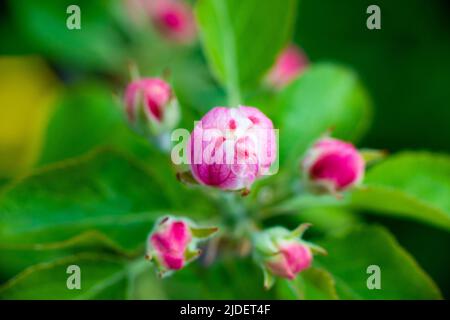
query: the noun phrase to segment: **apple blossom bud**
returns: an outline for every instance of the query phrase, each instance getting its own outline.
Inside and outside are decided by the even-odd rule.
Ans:
[[[256,179],[264,175],[270,174],[271,165],[275,162],[277,149],[275,132],[271,120],[255,107],[240,106],[237,108],[215,107],[206,114],[196,125],[191,135],[188,145],[188,156],[193,176],[199,183],[224,190],[247,190]]]
[[[327,137],[319,140],[309,149],[302,163],[302,167],[308,184],[313,189],[319,192],[327,192],[334,193],[345,190],[356,185],[362,181],[364,175],[365,165],[364,159],[353,145],[337,139]]]
[[[309,248],[306,246],[294,241],[288,241],[279,244],[279,253],[272,257],[266,260],[266,265],[269,270],[275,275],[286,278],[291,280],[295,278],[296,274],[310,267],[312,260],[312,254]]]
[[[192,43],[196,36],[196,30],[195,21],[192,9],[188,3],[178,0],[153,0],[150,7],[150,12],[153,23],[159,32],[170,41],[182,44]]]
[[[129,123],[137,130],[144,134],[156,135],[174,128],[178,121],[179,115],[178,104],[174,96],[170,85],[160,78],[143,78],[131,82],[126,89],[124,98],[125,110]]]
[[[311,266],[313,259],[313,251],[320,253],[326,253],[323,249],[310,243],[306,242],[301,239],[302,234],[309,226],[309,224],[302,224],[297,229],[292,232],[282,227],[275,227],[258,233],[254,235],[254,255],[257,262],[261,264],[265,277],[265,287],[269,288],[274,283],[273,275],[291,280],[295,278],[297,274]]]
[[[166,217],[157,222],[154,229],[149,235],[147,243],[147,258],[153,260],[158,268],[162,276],[171,271],[178,270],[182,268],[200,255],[200,251],[197,247],[198,241],[209,237],[219,229],[215,227],[199,228],[192,222],[187,219],[183,219],[170,217]]]
[[[307,57],[301,49],[295,45],[291,44],[282,51],[278,57],[274,65],[270,71],[268,75],[266,80],[269,85],[275,88],[279,89],[287,85],[296,78],[304,71],[308,64]]]

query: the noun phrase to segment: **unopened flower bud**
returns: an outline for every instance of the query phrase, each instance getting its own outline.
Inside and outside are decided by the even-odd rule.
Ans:
[[[271,166],[275,161],[277,148],[275,131],[271,120],[255,107],[240,106],[236,108],[216,107],[209,111],[196,125],[190,137],[188,156],[193,176],[199,183],[224,190],[248,190],[253,182],[259,177],[269,174]]]
[[[157,135],[174,128],[179,119],[179,109],[177,101],[169,84],[159,78],[143,78],[131,82],[126,89],[124,98],[126,115],[130,124],[142,134]]]
[[[355,147],[351,144],[340,140],[327,137],[319,140],[309,149],[302,163],[302,167],[308,184],[314,190],[320,192],[338,193],[358,184],[362,181],[364,175],[365,165],[364,159]]]
[[[150,12],[154,25],[161,34],[169,40],[181,44],[187,44],[192,42],[196,36],[196,28],[195,21],[192,9],[188,3],[177,0],[152,0],[153,2],[150,7]]]
[[[261,264],[265,278],[265,287],[270,288],[274,281],[273,276],[285,278],[291,280],[296,278],[297,274],[311,266],[313,259],[313,251],[324,254],[326,252],[321,248],[305,241],[301,239],[303,233],[310,224],[304,224],[299,226],[296,230],[290,231],[281,227],[276,227],[257,233],[254,237],[254,245],[255,249],[254,254],[256,261]]]
[[[179,270],[199,256],[201,252],[197,247],[199,240],[203,240],[209,237],[219,229],[215,227],[199,228],[192,222],[186,219],[182,219],[169,217],[166,217],[157,222],[154,229],[149,235],[147,243],[147,258],[153,261],[159,270],[161,275],[165,275],[171,271]]]
[[[300,75],[302,74],[305,69],[308,65],[308,60],[306,56],[302,50],[298,47],[292,44],[291,44],[282,51],[278,57],[274,65],[270,71],[268,75],[266,80],[269,85],[275,88],[279,89],[284,87],[287,85]]]

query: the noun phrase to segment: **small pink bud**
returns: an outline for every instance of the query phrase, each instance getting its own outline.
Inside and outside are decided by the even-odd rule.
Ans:
[[[308,151],[303,161],[302,166],[307,180],[310,185],[318,191],[326,191],[332,193],[343,191],[361,182],[364,176],[365,164],[364,160],[358,151],[352,144],[339,140],[331,138],[322,138],[315,143]]]
[[[279,89],[287,85],[300,75],[301,75],[307,66],[308,62],[307,58],[303,51],[298,47],[292,44],[291,44],[282,51],[278,57],[274,65],[270,71],[267,77],[267,83],[273,87]]]
[[[257,178],[269,173],[270,168],[276,158],[276,137],[271,120],[256,108],[241,106],[237,108],[216,107],[209,111],[196,125],[190,137],[188,155],[193,176],[199,183],[225,190],[233,190],[248,189]]]
[[[196,38],[196,30],[195,21],[191,7],[185,2],[178,0],[154,0],[154,1],[150,8],[152,20],[156,28],[160,31],[163,36],[172,41],[183,44],[190,43]]]
[[[154,261],[159,270],[161,275],[167,274],[171,271],[179,270],[199,256],[200,250],[196,247],[199,241],[207,239],[217,231],[218,227],[198,227],[192,222],[187,219],[181,219],[169,217],[165,217],[156,223],[154,230],[150,234],[148,238],[147,249],[147,257]]]
[[[134,127],[144,131],[148,128],[154,134],[160,133],[161,129],[172,129],[178,120],[178,109],[177,102],[172,92],[170,85],[160,78],[142,78],[131,82],[126,89],[124,99],[126,113],[128,120]]]
[[[307,246],[295,241],[279,244],[279,253],[270,258],[266,260],[266,265],[269,271],[273,274],[277,276],[283,277],[291,280],[295,278],[298,273],[310,267],[312,262],[313,258],[311,251]]]
[[[313,251],[318,253],[325,254],[325,250],[311,243],[303,241],[301,238],[304,232],[310,225],[308,224],[303,224],[293,231],[280,227],[274,227],[255,234],[253,238],[254,250],[254,256],[256,260],[262,267],[264,271],[265,281],[265,287],[270,288],[274,281],[273,276],[276,276],[292,280],[301,272],[307,269],[312,265],[313,257]]]
[[[179,220],[174,220],[169,218],[161,221],[154,232],[150,235],[150,243],[156,254],[156,259],[166,268],[170,270],[177,270],[182,268],[185,263],[185,254],[188,246],[192,239],[192,236],[188,225],[185,221]]]

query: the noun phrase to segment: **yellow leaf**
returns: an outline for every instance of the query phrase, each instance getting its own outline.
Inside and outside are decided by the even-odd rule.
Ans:
[[[31,167],[37,158],[41,146],[42,132],[46,125],[49,113],[55,99],[59,85],[55,76],[43,61],[37,57],[14,57],[0,57],[0,178],[11,177],[25,171]]]

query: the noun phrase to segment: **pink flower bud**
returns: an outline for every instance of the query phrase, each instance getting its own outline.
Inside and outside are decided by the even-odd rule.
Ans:
[[[254,258],[260,264],[264,272],[264,280],[266,288],[270,288],[273,284],[274,280],[274,276],[285,278],[292,280],[302,271],[309,268],[312,264],[313,258],[313,253],[326,254],[326,251],[320,247],[301,239],[302,235],[310,225],[308,224],[302,224],[292,232],[282,227],[275,227],[253,234]]]
[[[325,191],[333,193],[345,190],[361,182],[364,175],[365,165],[364,160],[356,148],[352,144],[331,138],[322,138],[315,143],[307,153],[303,161],[302,166],[308,183],[314,188],[319,191]]]
[[[156,223],[154,230],[150,234],[147,241],[147,258],[154,262],[161,276],[167,275],[174,271],[179,270],[198,257],[201,252],[197,247],[199,241],[207,239],[218,231],[218,227],[197,227],[191,220],[169,217],[165,217]]]
[[[196,30],[195,21],[191,7],[185,2],[178,0],[154,0],[150,7],[150,11],[154,25],[166,38],[172,41],[185,44],[190,43],[196,38]]]
[[[138,117],[137,113],[141,110],[138,110],[140,102],[144,104],[144,112],[150,117],[160,122],[162,118],[164,108],[168,103],[171,97],[171,88],[166,82],[158,78],[145,78],[131,82],[126,89],[125,96],[126,111],[129,120],[133,122]]]
[[[310,267],[313,259],[313,256],[310,249],[307,246],[295,241],[288,242],[282,243],[278,246],[280,252],[266,260],[266,266],[271,273],[277,276],[283,277],[291,280],[295,278],[298,273]]]
[[[279,89],[287,85],[296,78],[304,71],[308,64],[307,58],[303,51],[298,47],[292,44],[285,48],[278,57],[274,65],[268,75],[267,80],[268,84],[275,88]]]
[[[124,97],[125,109],[128,120],[134,127],[144,132],[149,129],[153,135],[159,133],[164,129],[172,129],[176,124],[178,120],[178,107],[177,102],[173,95],[172,90],[169,84],[159,78],[142,78],[131,82],[126,89]]]
[[[209,111],[195,126],[190,138],[188,154],[193,176],[199,183],[225,190],[234,190],[247,189],[259,177],[269,174],[269,170],[276,158],[276,138],[272,122],[260,111],[253,107],[241,106],[237,108],[216,107]]]
[[[158,262],[165,268],[171,270],[179,270],[185,265],[186,253],[188,246],[192,239],[191,231],[187,223],[182,220],[175,220],[168,218],[161,221],[154,232],[150,235],[150,244],[154,251]]]

